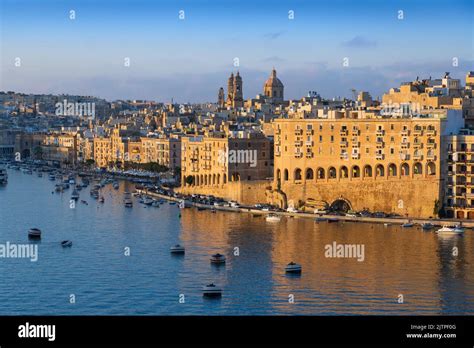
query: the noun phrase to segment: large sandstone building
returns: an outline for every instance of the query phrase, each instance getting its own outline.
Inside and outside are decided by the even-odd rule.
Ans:
[[[273,202],[283,207],[290,206],[307,209],[324,208],[379,211],[407,216],[434,217],[442,203],[444,186],[441,170],[445,160],[441,151],[444,136],[454,133],[463,126],[461,111],[443,109],[427,111],[422,117],[383,117],[363,111],[355,111],[337,118],[293,119],[278,119],[274,121],[275,137],[274,180],[274,189],[270,196]]]

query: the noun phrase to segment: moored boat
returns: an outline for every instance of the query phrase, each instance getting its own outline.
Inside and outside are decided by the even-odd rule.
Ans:
[[[226,257],[223,255],[218,253],[213,255],[212,255],[210,259],[210,262],[214,264],[222,264],[226,262]]]
[[[436,233],[442,235],[460,235],[464,234],[464,228],[463,228],[459,226],[452,227],[448,226],[443,226],[442,228],[437,230]]]
[[[185,249],[184,246],[178,245],[180,244],[175,244],[177,245],[171,247],[170,250],[171,253],[176,254],[183,254],[185,253]]]
[[[65,241],[61,241],[61,246],[64,247],[71,247],[72,245],[72,241],[70,240],[63,240]]]
[[[212,297],[220,297],[222,294],[222,289],[221,289],[214,284],[212,283],[203,287],[203,296]]]
[[[279,215],[273,214],[268,214],[266,217],[266,221],[269,222],[280,222],[281,218]]]
[[[41,239],[41,235],[42,233],[40,229],[36,228],[31,228],[28,232],[28,237],[31,239]]]
[[[285,268],[285,272],[290,273],[300,273],[302,272],[302,268],[301,265],[297,264],[293,262],[290,262]]]

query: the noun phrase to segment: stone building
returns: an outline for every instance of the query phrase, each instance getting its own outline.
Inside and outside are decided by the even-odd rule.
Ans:
[[[444,165],[441,151],[443,135],[457,132],[464,125],[460,110],[431,110],[422,117],[405,117],[401,118],[383,117],[354,118],[278,119],[274,120],[275,138],[274,181],[272,196],[273,202],[283,207],[330,208],[338,210],[361,210],[382,211],[407,216],[429,217],[436,215],[435,209],[443,199],[442,173],[440,168]]]

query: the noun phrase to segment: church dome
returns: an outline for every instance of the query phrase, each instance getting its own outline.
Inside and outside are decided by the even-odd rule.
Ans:
[[[283,87],[283,83],[277,78],[275,69],[273,69],[271,75],[267,80],[265,83],[265,88],[270,87],[268,88]]]

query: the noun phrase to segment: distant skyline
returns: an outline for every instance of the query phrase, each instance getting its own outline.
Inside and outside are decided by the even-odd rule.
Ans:
[[[339,0],[323,1],[284,0],[272,3],[260,0],[223,1],[195,0],[154,1],[146,0],[63,1],[51,0],[0,0],[1,35],[0,40],[0,89],[27,93],[92,95],[110,100],[121,99],[143,99],[169,102],[173,97],[176,102],[216,102],[219,87],[226,87],[228,75],[238,70],[242,76],[244,99],[252,98],[262,91],[264,83],[274,66],[285,87],[285,99],[298,99],[313,89],[326,98],[351,97],[351,88],[369,91],[375,98],[404,81],[430,77],[439,78],[448,70],[453,77],[464,79],[467,72],[474,69],[474,6],[472,1],[378,1],[351,2]],[[75,10],[76,20],[69,20],[69,10]],[[179,10],[184,10],[185,20],[179,20]],[[21,67],[14,66],[16,57],[21,58]],[[349,67],[343,67],[344,57],[349,58]],[[124,67],[124,60],[130,57],[130,67]],[[288,19],[288,11],[294,11],[294,19]],[[240,66],[234,67],[234,58],[239,58]],[[453,66],[453,58],[457,58],[459,66]],[[405,19],[398,19],[400,9]]]

